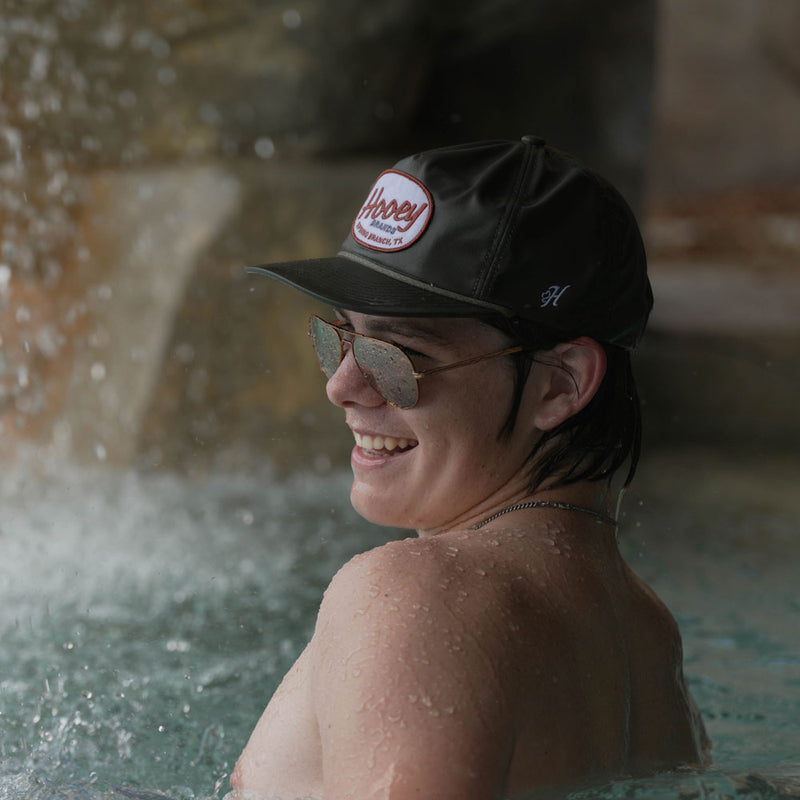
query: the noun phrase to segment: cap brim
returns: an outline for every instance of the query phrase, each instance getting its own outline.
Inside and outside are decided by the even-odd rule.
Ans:
[[[474,316],[509,313],[498,306],[469,302],[449,293],[444,293],[436,287],[424,286],[413,280],[394,277],[384,268],[342,251],[335,257],[285,262],[247,267],[247,273],[264,275],[276,279],[336,308],[379,316]]]

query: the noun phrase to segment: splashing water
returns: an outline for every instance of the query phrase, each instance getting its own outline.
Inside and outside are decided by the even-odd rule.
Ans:
[[[0,570],[2,645],[0,652],[0,799],[54,796],[72,783],[99,795],[120,786],[166,789],[172,797],[216,796],[227,788],[227,775],[273,689],[309,637],[322,589],[343,560],[365,545],[365,529],[340,500],[348,495],[344,478],[297,478],[279,487],[267,469],[250,476],[218,477],[205,486],[172,477],[74,470],[40,480],[21,472],[5,473],[2,487],[4,556]]]
[[[347,502],[349,475],[301,476],[279,480],[265,467],[246,474],[214,475],[203,481],[130,471],[59,469],[37,477],[21,466],[3,474],[0,582],[0,722],[0,799],[47,798],[220,797],[227,791],[227,775],[271,693],[310,635],[321,592],[339,565],[354,553],[380,543],[387,535],[355,517]],[[655,507],[626,515],[622,545],[633,567],[653,584],[676,613],[684,635],[687,673],[715,744],[714,766],[705,773],[672,773],[574,793],[574,798],[800,797],[800,700],[800,653],[797,649],[798,603],[792,577],[795,521],[762,514],[700,520],[690,513]]]

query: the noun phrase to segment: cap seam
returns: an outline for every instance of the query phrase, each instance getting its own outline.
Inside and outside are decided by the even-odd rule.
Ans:
[[[481,276],[473,286],[473,291],[476,297],[483,297],[488,287],[492,285],[500,262],[502,258],[503,247],[514,227],[514,222],[518,213],[519,201],[533,157],[533,147],[525,146],[523,162],[518,172],[509,202],[500,219],[492,239],[492,243],[484,259],[486,266],[481,272]]]

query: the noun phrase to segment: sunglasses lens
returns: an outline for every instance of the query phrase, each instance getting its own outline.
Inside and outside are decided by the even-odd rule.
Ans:
[[[414,406],[418,399],[418,386],[413,374],[413,367],[407,356],[395,346],[375,339],[355,338],[353,344],[355,358],[364,375],[376,391],[390,403],[401,408],[409,408]]]
[[[322,370],[328,378],[332,377],[341,362],[342,349],[338,333],[334,327],[320,319],[312,316],[309,321],[309,333],[314,349]]]

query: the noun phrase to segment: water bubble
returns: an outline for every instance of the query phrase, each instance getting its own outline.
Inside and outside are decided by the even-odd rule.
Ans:
[[[168,86],[174,84],[176,81],[177,76],[175,70],[169,66],[163,66],[158,69],[156,76],[157,80],[161,85]]]
[[[96,442],[93,448],[95,455],[98,461],[105,461],[107,457],[106,449],[102,443]]]
[[[137,102],[137,96],[133,91],[126,89],[118,94],[117,101],[121,108],[131,108],[135,106]]]
[[[171,51],[171,48],[169,42],[161,38],[157,38],[151,43],[150,50],[151,54],[157,59],[162,60],[168,57]]]
[[[29,121],[35,120],[39,118],[41,114],[41,106],[37,101],[31,98],[25,98],[20,105],[20,109],[24,118]]]
[[[257,138],[254,148],[256,154],[259,158],[266,159],[271,158],[275,152],[275,147],[272,139],[267,136]]]
[[[288,9],[283,12],[282,19],[283,25],[288,29],[293,30],[299,28],[303,22],[300,13],[295,9]]]
[[[101,362],[96,362],[91,366],[90,373],[91,377],[95,382],[99,382],[105,379],[106,375],[106,369],[105,365]]]
[[[81,147],[88,152],[99,152],[102,148],[102,142],[98,137],[86,134],[81,138]]]
[[[111,22],[99,30],[96,37],[100,44],[110,50],[117,49],[123,43],[125,36],[125,31],[118,19]]]
[[[45,47],[39,47],[34,52],[31,59],[29,74],[31,79],[38,82],[44,81],[46,79],[51,59],[50,51]]]
[[[213,103],[205,102],[200,105],[198,112],[201,120],[208,125],[217,126],[222,123],[222,116],[216,106]]]
[[[175,349],[175,355],[178,361],[183,364],[186,365],[190,364],[195,358],[195,350],[192,344],[187,342],[184,342],[177,345]]]
[[[131,46],[136,50],[143,50],[148,48],[155,37],[149,29],[143,28],[134,32],[130,40]]]

